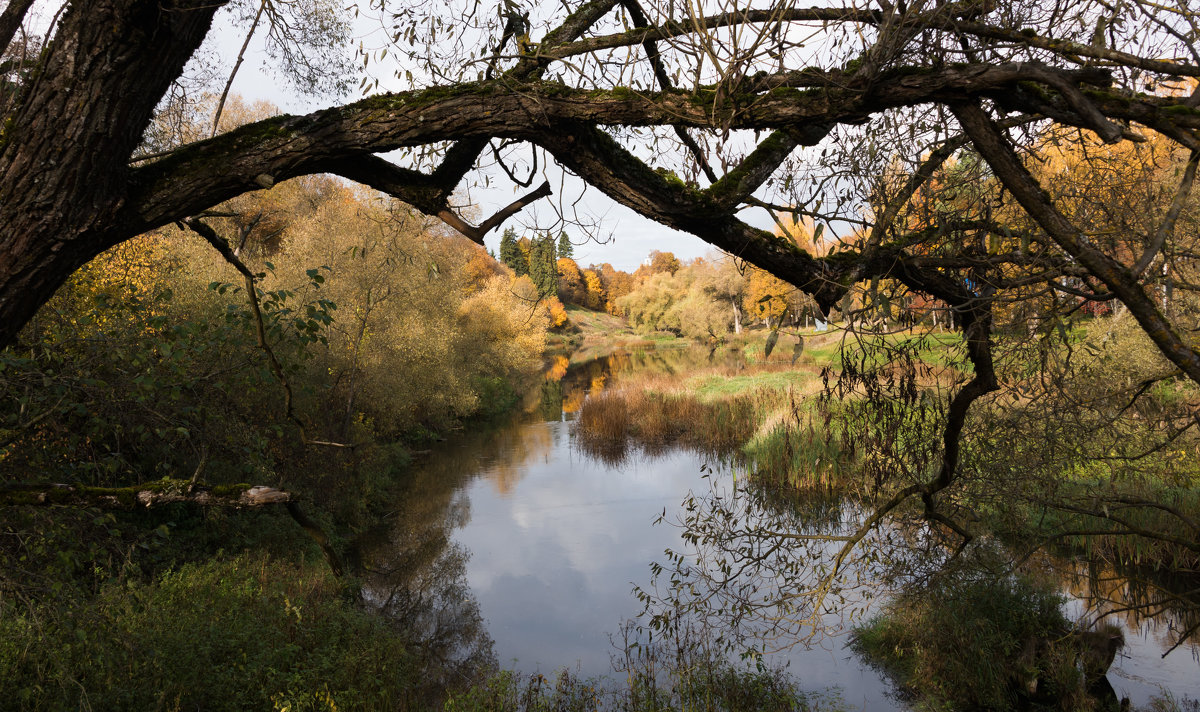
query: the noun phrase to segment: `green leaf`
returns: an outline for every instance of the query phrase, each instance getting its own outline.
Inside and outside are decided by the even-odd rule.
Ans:
[[[769,357],[778,340],[778,331],[772,331],[767,338],[764,348],[764,360]]]

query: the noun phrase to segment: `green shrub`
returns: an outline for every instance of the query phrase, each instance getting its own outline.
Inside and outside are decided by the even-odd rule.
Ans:
[[[1083,703],[1083,679],[1075,665],[1076,657],[1071,627],[1061,611],[1062,596],[1051,590],[1037,586],[1024,579],[1000,578],[950,580],[945,576],[937,584],[900,595],[878,616],[856,631],[854,647],[866,660],[878,666],[930,708],[1005,710],[1032,699],[1055,703],[1068,709]]]
[[[61,608],[26,608],[9,599],[0,608],[0,699],[18,710],[96,709],[115,710],[185,709],[226,710],[255,709],[394,709],[418,706],[422,694],[416,665],[402,637],[380,617],[366,612],[347,600],[337,581],[319,569],[300,569],[253,555],[181,567],[148,584],[109,584],[91,601]]]

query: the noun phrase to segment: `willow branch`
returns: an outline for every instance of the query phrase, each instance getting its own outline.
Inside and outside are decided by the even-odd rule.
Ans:
[[[1130,271],[1092,245],[1086,236],[1055,207],[1037,181],[1024,166],[989,116],[977,103],[951,104],[951,109],[979,152],[992,168],[996,175],[1038,225],[1064,250],[1078,261],[1109,288],[1128,309],[1163,355],[1177,365],[1195,382],[1200,383],[1200,355],[1162,314]]]
[[[215,136],[217,132],[220,119],[229,93],[237,73],[244,60],[245,54],[269,1],[270,0],[261,0],[258,10],[248,30],[244,41],[240,49],[233,67],[221,93],[211,124],[210,137]]]

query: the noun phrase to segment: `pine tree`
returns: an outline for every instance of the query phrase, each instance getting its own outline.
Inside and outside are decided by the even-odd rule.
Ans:
[[[500,245],[500,261],[511,269],[517,277],[529,274],[530,270],[529,262],[524,251],[520,249],[515,231],[511,227],[504,231]]]
[[[561,231],[558,238],[557,247],[557,258],[573,258],[573,245],[565,232],[566,231]]]
[[[538,290],[539,296],[544,297],[557,296],[558,278],[555,251],[555,241],[548,233],[534,239],[531,244],[529,259],[529,274]]]

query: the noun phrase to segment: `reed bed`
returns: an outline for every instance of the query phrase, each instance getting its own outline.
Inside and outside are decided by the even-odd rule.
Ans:
[[[725,399],[705,401],[689,394],[640,390],[623,389],[603,393],[588,399],[580,410],[577,431],[584,450],[607,460],[620,460],[626,455],[631,443],[650,453],[658,453],[670,447],[683,447],[714,456],[727,456],[735,452],[755,431],[758,423],[756,394],[738,395]]]
[[[715,457],[735,457],[753,467],[755,479],[784,491],[798,491],[805,494],[841,492],[849,466],[842,447],[813,422],[816,398],[823,388],[819,366],[811,363],[761,362],[749,366],[738,357],[681,373],[659,372],[642,374],[623,381],[620,388],[591,396],[582,406],[576,430],[584,451],[610,462],[621,462],[634,447],[654,455],[670,447],[683,447]]]

